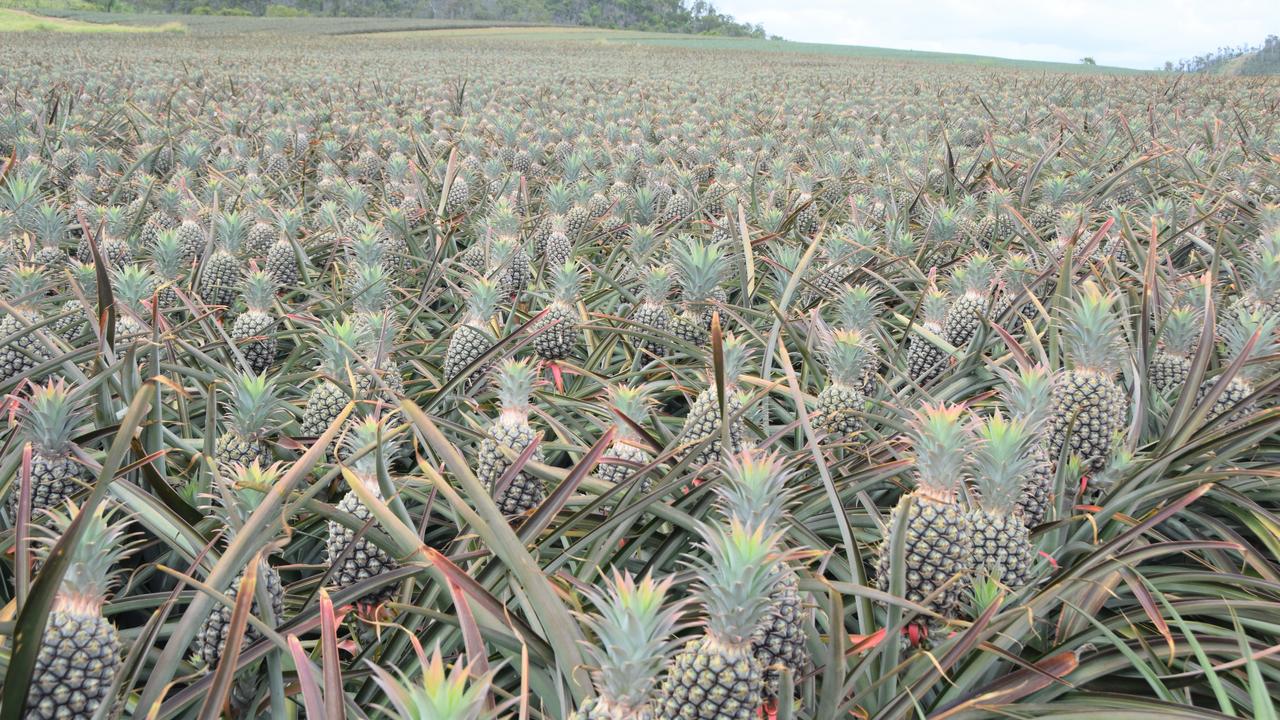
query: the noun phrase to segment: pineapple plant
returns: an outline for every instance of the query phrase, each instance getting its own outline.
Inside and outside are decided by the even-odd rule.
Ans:
[[[189,262],[185,259],[180,239],[175,230],[163,230],[158,232],[150,249],[152,267],[160,284],[157,290],[157,299],[161,306],[167,308],[176,307],[180,301],[178,290],[185,287]]]
[[[1263,307],[1271,314],[1280,313],[1280,226],[1264,232],[1248,251],[1248,262],[1244,263],[1242,269],[1242,293],[1238,302],[1252,308]]]
[[[19,265],[9,270],[7,297],[10,308],[0,322],[0,382],[29,375],[34,368],[49,359],[47,346],[35,333],[31,325],[40,319],[48,283],[44,272],[36,266]]]
[[[272,313],[277,287],[273,276],[264,270],[255,270],[246,275],[243,286],[243,296],[247,310],[235,319],[232,329],[232,337],[238,344],[252,373],[263,373],[274,363],[277,351],[277,340],[272,330],[276,322]]]
[[[99,238],[99,248],[104,261],[111,267],[118,268],[130,263],[134,260],[132,248],[128,241],[132,220],[130,215],[124,207],[114,206],[105,209],[101,216],[102,222],[102,233]]]
[[[916,411],[908,432],[913,452],[915,489],[903,497],[890,513],[886,532],[893,533],[900,527],[904,528],[901,554],[892,545],[892,534],[885,541],[878,556],[875,572],[877,588],[889,593],[896,573],[902,573],[905,599],[926,607],[944,617],[954,617],[961,605],[973,559],[973,537],[967,514],[955,498],[962,474],[968,464],[967,452],[972,444],[972,434],[965,424],[960,405],[928,405]]]
[[[672,635],[683,608],[683,603],[667,603],[673,579],[657,581],[648,576],[637,582],[632,575],[616,572],[605,580],[605,592],[589,589],[583,592],[597,610],[597,614],[586,618],[584,622],[598,640],[598,644],[588,647],[587,651],[596,666],[592,673],[597,696],[585,701],[569,716],[569,720],[646,720],[654,717],[654,694],[657,679],[673,648]]]
[[[346,588],[378,576],[399,566],[391,556],[364,537],[355,537],[356,533],[344,524],[330,520],[327,526],[328,533],[325,546],[331,581],[338,588]],[[353,422],[346,430],[343,437],[340,461],[353,473],[350,482],[360,482],[364,489],[378,499],[383,497],[378,477],[380,457],[384,466],[394,452],[392,441],[387,436],[392,430],[386,423],[369,418]],[[346,493],[336,507],[337,511],[362,524],[372,520],[372,514],[354,489]],[[376,605],[390,598],[396,591],[393,583],[362,596],[361,603]],[[367,447],[372,449],[359,456]]]
[[[79,398],[75,396],[74,389],[60,378],[33,387],[29,396],[16,398],[16,406],[22,435],[32,448],[31,463],[29,467],[31,507],[33,513],[58,506],[66,499],[84,488],[91,476],[87,468],[75,458],[76,445],[74,435],[84,416]],[[19,497],[18,486],[15,481],[9,503],[11,512],[16,513]]]
[[[835,439],[853,438],[862,428],[863,423],[860,417],[865,399],[863,388],[868,365],[872,355],[867,346],[867,340],[859,330],[838,330],[823,337],[823,352],[828,373],[828,382],[818,394],[818,426]]]
[[[469,280],[467,289],[466,312],[461,323],[455,329],[446,352],[444,372],[446,381],[451,380],[463,371],[493,346],[496,340],[490,328],[500,300],[497,284],[487,278],[477,277]],[[472,388],[484,378],[488,368],[478,368],[465,381],[465,387]]]
[[[252,223],[249,227],[245,236],[244,250],[249,256],[261,258],[266,256],[270,248],[279,238],[277,229],[269,220],[272,214],[269,208],[263,206],[256,209]]]
[[[111,277],[114,296],[117,304],[117,317],[115,329],[117,342],[150,333],[148,325],[152,318],[152,312],[147,303],[156,295],[157,279],[150,269],[140,265],[128,264],[113,272]]]
[[[348,318],[323,322],[317,340],[320,358],[318,369],[319,379],[308,395],[301,422],[301,435],[311,437],[319,436],[331,425],[350,399],[350,379],[354,374],[362,339],[355,323]]]
[[[699,347],[706,345],[713,310],[710,303],[723,299],[723,291],[719,287],[726,265],[726,259],[721,246],[705,243],[692,237],[686,237],[677,242],[673,250],[673,260],[681,290],[681,311],[673,316],[668,324],[669,332],[679,339]]]
[[[906,357],[908,374],[914,382],[925,387],[942,375],[949,367],[949,356],[945,351],[928,338],[917,332],[908,337]],[[931,287],[926,292],[922,302],[923,321],[921,327],[937,337],[945,339],[945,323],[950,301],[946,293],[935,287]]]
[[[972,455],[972,472],[978,492],[976,507],[970,511],[968,521],[972,531],[972,566],[979,576],[985,574],[1005,586],[1015,588],[1025,584],[1029,578],[1035,551],[1030,542],[1025,513],[1019,511],[1018,503],[1037,462],[1034,450],[1038,437],[1020,418],[1007,419],[998,411],[978,427]]]
[[[990,255],[979,253],[972,256],[952,275],[951,282],[954,298],[946,314],[943,337],[952,347],[963,348],[976,335],[985,318],[995,319],[1003,311],[996,299],[995,283],[997,279],[994,264]]]
[[[1129,398],[1114,379],[1127,348],[1120,334],[1120,320],[1114,311],[1115,297],[1102,291],[1094,281],[1085,282],[1067,309],[1062,335],[1064,353],[1067,361],[1067,370],[1058,377],[1053,394],[1053,409],[1049,420],[1048,447],[1050,458],[1056,461],[1065,449],[1080,459],[1085,472],[1101,470],[1105,465],[1116,435],[1127,423]]]
[[[58,204],[46,201],[37,208],[37,235],[39,247],[33,258],[34,264],[48,271],[58,272],[67,264],[69,257],[66,250],[63,246],[68,234],[68,222],[66,214]]]
[[[634,323],[643,327],[665,332],[669,329],[674,321],[668,299],[671,290],[672,280],[670,269],[665,265],[657,265],[644,270],[639,303],[632,312],[631,318]],[[666,354],[666,345],[652,338],[635,338],[638,347],[649,353],[659,356]]]
[[[569,261],[554,269],[553,277],[553,299],[544,310],[544,315],[535,326],[534,349],[541,358],[550,361],[560,360],[570,356],[581,343],[582,333],[578,323],[577,299],[582,277],[574,261]]]
[[[1185,383],[1191,368],[1191,355],[1195,352],[1202,329],[1201,311],[1187,305],[1178,305],[1169,309],[1160,328],[1159,339],[1156,351],[1151,358],[1147,370],[1147,376],[1153,389],[1162,396],[1173,398]]]
[[[1001,384],[1000,394],[1006,408],[1012,417],[1023,425],[1033,437],[1028,450],[1030,464],[1019,496],[1015,502],[1015,513],[1019,514],[1028,528],[1035,527],[1044,519],[1053,503],[1055,477],[1054,464],[1048,454],[1046,440],[1047,421],[1052,409],[1052,395],[1055,382],[1053,374],[1043,365],[1030,365],[1015,370],[1000,369]]]
[[[243,373],[229,378],[230,406],[225,416],[225,429],[218,437],[214,446],[214,461],[226,473],[236,466],[248,466],[254,463],[266,464],[270,459],[266,439],[277,430],[284,413],[275,380],[263,374]]]
[[[769,613],[772,593],[781,578],[777,557],[778,534],[768,534],[763,527],[748,528],[735,519],[727,526],[704,527],[702,546],[708,557],[692,562],[699,581],[696,596],[704,615],[701,635],[687,643],[669,664],[659,693],[657,717],[685,720],[747,720],[755,717],[765,697],[766,670],[754,647],[756,632]]]
[[[545,490],[540,480],[523,471],[517,474],[506,487],[498,487],[497,483],[511,465],[511,460],[503,453],[502,448],[519,454],[538,439],[538,433],[529,425],[530,399],[535,380],[535,368],[526,361],[508,360],[499,365],[496,377],[500,410],[499,417],[489,425],[479,445],[475,468],[477,478],[493,492],[495,501],[502,512],[509,516],[519,515],[536,507],[545,498]],[[539,448],[531,460],[541,462],[542,452]]]
[[[278,286],[285,288],[292,288],[297,286],[301,279],[298,259],[295,250],[302,221],[301,213],[292,209],[285,209],[277,215],[278,232],[275,240],[267,250],[265,267],[275,280]]]
[[[615,419],[613,423],[615,435],[609,449],[605,451],[601,462],[597,469],[597,475],[602,479],[615,485],[626,482],[641,468],[652,462],[654,457],[632,426],[642,424],[648,414],[650,399],[646,387],[615,384],[608,387],[609,408]],[[654,478],[650,474],[642,481],[641,492],[647,492],[653,486]]]
[[[110,699],[109,694],[121,665],[124,646],[118,630],[103,614],[103,604],[112,591],[118,575],[117,564],[136,549],[127,531],[128,519],[113,519],[101,503],[83,517],[78,541],[65,550],[69,555],[66,572],[57,589],[40,643],[27,694],[25,718],[33,720],[57,719],[86,720],[95,716]],[[47,510],[48,527],[36,524],[38,560],[47,560],[59,539],[83,511],[69,502],[65,513],[52,509]]]
[[[388,717],[397,720],[483,720],[491,715],[484,709],[492,676],[476,677],[460,664],[456,664],[448,671],[438,646],[429,658],[420,657],[422,679],[412,682],[403,676],[398,677],[378,665],[370,663],[375,682],[383,689],[391,704],[391,708],[385,708]]]
[[[200,270],[200,297],[208,305],[230,308],[234,302],[242,279],[244,268],[238,256],[244,239],[246,221],[239,212],[224,212],[215,219],[215,250]]]
[[[203,215],[203,208],[195,201],[189,201],[184,205],[181,219],[176,232],[181,245],[184,262],[190,262],[204,255],[208,239],[208,235]]]
[[[70,289],[73,296],[63,302],[58,312],[59,318],[50,326],[52,330],[69,343],[89,330],[89,320],[94,314],[93,310],[86,308],[84,300],[96,308],[97,294],[97,277],[95,265],[73,261],[68,265],[67,272],[71,282]]]
[[[1227,356],[1233,359],[1245,357],[1245,362],[1216,399],[1205,421],[1210,421],[1224,415],[1229,423],[1234,423],[1254,413],[1257,409],[1256,401],[1248,402],[1259,383],[1275,366],[1274,357],[1280,353],[1280,316],[1269,312],[1263,305],[1254,309],[1237,306],[1222,327],[1221,332]],[[1197,404],[1202,403],[1219,378],[1205,378],[1197,392]],[[1247,346],[1253,340],[1252,348]]]
[[[706,389],[702,390],[694,400],[684,421],[677,441],[680,448],[676,455],[677,459],[681,460],[693,453],[691,462],[693,467],[698,467],[719,459],[722,453],[722,420],[719,396],[714,378],[710,378]],[[729,420],[728,432],[730,444],[729,452],[736,454],[743,449],[745,438],[745,425],[741,417],[743,402],[739,395],[738,379],[745,369],[751,355],[750,349],[742,339],[731,334],[725,336],[723,344],[723,358],[725,382],[725,415]]]

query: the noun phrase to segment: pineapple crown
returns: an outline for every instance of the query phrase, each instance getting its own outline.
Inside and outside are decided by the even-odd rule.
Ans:
[[[1280,229],[1263,235],[1251,254],[1250,260],[1244,267],[1244,284],[1249,295],[1260,300],[1274,298],[1280,295]]]
[[[840,296],[837,310],[839,323],[844,327],[868,335],[872,334],[878,322],[878,318],[883,309],[883,305],[874,289],[864,283],[846,288]]]
[[[501,296],[500,288],[493,280],[483,277],[471,277],[467,284],[467,298],[466,303],[468,316],[467,323],[473,325],[486,325],[496,312]]]
[[[96,265],[93,263],[87,263],[76,261],[72,261],[68,267],[68,272],[73,283],[78,286],[87,297],[92,297],[96,292],[97,282]]]
[[[342,460],[358,475],[363,478],[373,478],[377,471],[378,455],[382,452],[384,463],[389,454],[386,449],[390,427],[376,419],[367,417],[353,422],[346,430],[343,439],[343,451]],[[357,457],[358,453],[371,446],[373,450]]]
[[[369,195],[362,187],[352,184],[346,184],[341,191],[341,196],[344,208],[349,216],[353,216],[357,215],[363,211],[370,201]]]
[[[1052,407],[1052,396],[1054,377],[1047,367],[1039,365],[1021,367],[1017,369],[1001,368],[997,370],[1003,383],[1000,394],[1006,408],[1013,417],[1020,420],[1033,432],[1038,432],[1048,418]]]
[[[280,211],[276,217],[277,226],[285,239],[290,240],[296,239],[302,224],[303,216],[301,212],[296,209],[289,208]]]
[[[114,272],[112,278],[113,292],[122,305],[140,316],[145,316],[148,314],[143,302],[152,296],[157,286],[156,278],[150,270],[143,266],[134,264],[123,266]]]
[[[841,385],[855,386],[860,383],[867,370],[873,355],[866,336],[858,330],[837,330],[822,337],[823,351],[828,363],[828,373],[833,382]]]
[[[530,409],[530,399],[535,382],[535,368],[529,361],[510,359],[503,362],[499,367],[497,375],[498,397],[503,412],[526,414]]]
[[[117,577],[116,563],[133,552],[136,546],[130,534],[126,532],[128,518],[116,520],[110,516],[110,509],[104,504],[99,504],[84,518],[78,541],[68,549],[69,561],[56,596],[55,606],[80,614],[97,614]],[[72,502],[67,500],[65,513],[52,508],[45,510],[49,525],[39,524],[33,526],[36,555],[45,563],[59,539],[66,533],[82,510]]]
[[[1032,282],[1039,274],[1033,259],[1027,254],[1015,252],[1008,254],[1005,258],[1003,276],[1008,280],[1013,291],[1020,293],[1028,288]]]
[[[655,304],[664,304],[668,297],[672,284],[671,269],[665,265],[657,265],[647,269],[642,280],[641,297],[643,301]]]
[[[1041,196],[1042,200],[1051,206],[1055,207],[1063,203],[1070,192],[1071,188],[1070,180],[1065,175],[1054,175],[1047,178],[1042,182],[1041,189]]]
[[[1002,188],[992,188],[987,195],[987,207],[989,214],[999,216],[1006,213],[1012,201],[1012,195],[1009,190]]]
[[[908,432],[915,458],[920,489],[927,497],[942,502],[951,502],[961,474],[967,463],[966,454],[972,443],[971,433],[961,417],[965,409],[960,405],[925,405],[923,409],[914,412],[914,420],[909,424]]]
[[[632,257],[641,262],[650,256],[658,246],[659,236],[655,228],[649,225],[632,225],[629,234],[629,244]]]
[[[246,217],[237,211],[223,212],[215,219],[214,224],[215,235],[221,248],[232,254],[238,253],[245,237],[247,226]]]
[[[358,264],[378,264],[382,262],[385,250],[382,238],[381,226],[371,223],[363,223],[360,232],[350,241],[350,250],[353,261]]]
[[[733,518],[728,525],[705,526],[702,531],[707,558],[693,561],[692,566],[701,581],[696,593],[704,607],[706,615],[706,632],[709,639],[731,647],[741,647],[747,645],[770,605],[770,595],[781,576],[782,565],[777,562],[776,548],[780,540],[780,533],[767,534],[764,527],[749,528]]]
[[[1245,365],[1241,367],[1238,376],[1245,380],[1252,381],[1262,376],[1275,363],[1262,360],[1280,352],[1280,315],[1269,312],[1262,307],[1252,308],[1241,306],[1235,308],[1233,313],[1222,325],[1221,333],[1229,357],[1238,358],[1244,353],[1247,344],[1253,337],[1258,336],[1249,352]]]
[[[547,189],[545,198],[546,204],[549,211],[553,214],[558,215],[562,215],[568,212],[573,203],[573,193],[569,186],[562,182],[558,182],[553,184]]]
[[[261,439],[275,429],[283,407],[279,397],[275,381],[263,374],[240,373],[229,379],[231,401],[227,414],[228,425],[235,434],[244,439]]]
[[[950,304],[948,295],[936,287],[932,287],[927,290],[922,302],[922,309],[925,325],[939,327],[943,325]]]
[[[37,305],[42,298],[47,284],[44,272],[41,268],[29,265],[18,265],[10,270],[8,289],[8,296],[16,302],[20,302],[28,306]]]
[[[552,275],[553,297],[556,302],[571,305],[576,302],[582,281],[582,276],[575,261],[571,259],[554,269]]]
[[[396,711],[396,716],[403,718],[429,718],[433,720],[478,720],[489,715],[485,712],[484,705],[491,679],[489,675],[477,677],[467,668],[457,663],[448,671],[440,650],[437,646],[429,658],[421,658],[422,674],[420,681],[411,681],[399,671],[394,675],[370,661],[375,681],[383,690]]]
[[[1034,463],[1029,449],[1037,437],[1020,418],[1007,419],[997,411],[976,429],[977,441],[972,450],[972,470],[978,484],[981,507],[990,512],[1004,514],[1011,512],[1020,496],[1024,480]]]
[[[721,509],[726,517],[747,527],[777,528],[781,522],[785,507],[792,495],[786,485],[791,476],[779,454],[749,449],[738,455],[728,459],[725,465],[725,482],[715,487]]]
[[[255,459],[250,465],[235,468],[233,489],[237,508],[242,512],[242,519],[247,519],[275,485],[280,476],[280,464],[276,463],[264,467]]]
[[[754,353],[752,348],[748,345],[746,340],[733,334],[725,334],[722,345],[725,378],[727,386],[734,386],[739,376],[743,374],[750,362]]]
[[[1067,322],[1063,330],[1064,349],[1068,359],[1078,369],[1098,371],[1109,374],[1116,372],[1124,349],[1124,343],[1120,336],[1120,320],[1112,309],[1116,299],[1114,295],[1103,292],[1092,279],[1084,283],[1076,297],[1067,308]]]
[[[683,237],[676,242],[673,255],[673,262],[679,276],[686,303],[705,302],[719,284],[726,265],[724,252],[718,244],[705,243],[692,237]]]
[[[243,285],[243,297],[249,310],[259,312],[266,312],[273,304],[277,290],[277,284],[273,276],[265,270],[255,270],[246,275]]]
[[[640,424],[644,421],[652,401],[646,387],[620,384],[609,385],[607,391],[610,403],[610,409],[615,418],[614,426],[617,430],[617,437],[634,439],[636,435],[630,423]]]
[[[996,278],[995,266],[990,255],[985,253],[975,253],[961,267],[956,269],[951,278],[951,286],[953,294],[958,296],[967,294],[984,297],[990,293]]]
[[[371,359],[375,367],[381,366],[391,351],[399,331],[398,320],[393,309],[378,309],[361,312],[355,319],[360,337],[360,349],[364,351],[365,357]]]
[[[59,205],[52,203],[44,203],[37,208],[38,218],[38,232],[42,245],[46,247],[59,247],[65,239],[68,225],[66,214]]]
[[[109,237],[120,240],[126,240],[129,233],[131,224],[130,215],[125,207],[117,206],[110,206],[102,214],[102,220],[105,226],[106,232]]]
[[[352,304],[358,313],[378,312],[388,307],[389,295],[389,273],[381,263],[357,263],[352,270],[349,278]]]
[[[55,379],[34,387],[29,397],[16,399],[23,422],[23,430],[37,452],[53,456],[63,456],[70,448],[73,431],[80,421],[81,411],[80,401],[72,395],[72,388],[63,379]]]
[[[594,674],[601,703],[623,713],[643,709],[649,701],[655,682],[674,646],[673,632],[685,603],[666,603],[673,579],[657,581],[648,576],[637,582],[630,573],[620,573],[616,571],[606,582],[606,593],[589,588],[583,592],[598,611],[595,615],[584,618],[584,623],[599,640],[598,646],[587,646],[587,652],[598,668]]]
[[[345,379],[349,368],[353,366],[356,358],[356,351],[361,343],[361,334],[354,321],[348,318],[324,321],[318,339],[321,360],[319,368],[321,372],[331,376],[341,382]]]
[[[1160,330],[1160,342],[1165,351],[1171,354],[1185,357],[1192,353],[1197,345],[1202,328],[1202,311],[1193,306],[1179,305],[1169,309]]]

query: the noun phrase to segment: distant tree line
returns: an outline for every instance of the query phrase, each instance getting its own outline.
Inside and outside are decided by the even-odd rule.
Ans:
[[[241,15],[383,16],[448,19],[500,20],[518,22],[547,23],[681,33],[764,38],[769,36],[761,25],[739,22],[706,0],[543,0],[96,0],[105,10],[175,13],[203,13]]]
[[[1198,73],[1215,72],[1226,63],[1248,55],[1233,71],[1238,74],[1270,74],[1280,71],[1280,36],[1272,34],[1268,36],[1262,44],[1254,46],[1222,47],[1213,52],[1177,61],[1166,61],[1162,70],[1181,72]]]

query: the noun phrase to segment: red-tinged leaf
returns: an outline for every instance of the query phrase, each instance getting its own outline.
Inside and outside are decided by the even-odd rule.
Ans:
[[[235,675],[256,589],[257,575],[256,569],[261,561],[261,552],[253,556],[242,578],[229,621],[227,638],[216,669],[212,685],[198,714],[198,720],[216,720],[222,716],[235,682]]]
[[[326,591],[321,589],[319,599],[319,612],[321,624],[322,659],[322,670],[325,687],[325,720],[344,720],[344,708],[342,698],[342,678],[337,637],[338,622],[331,599]]]
[[[1121,570],[1120,574],[1140,604],[1147,616],[1165,640],[1168,647],[1171,662],[1176,652],[1176,644],[1168,625],[1156,606],[1156,602],[1149,591],[1141,577],[1129,570]]]
[[[1059,682],[1078,667],[1078,659],[1073,651],[1067,651],[1042,660],[1029,667],[1009,673],[989,684],[958,703],[930,716],[930,720],[945,720],[971,710],[982,710],[989,714],[1055,682]]]
[[[319,718],[324,716],[324,702],[322,694],[313,671],[311,662],[301,645],[297,635],[289,634],[286,639],[294,662],[306,716]]]
[[[886,629],[882,628],[869,635],[850,634],[851,651],[860,653],[874,649],[882,643],[887,635]]]

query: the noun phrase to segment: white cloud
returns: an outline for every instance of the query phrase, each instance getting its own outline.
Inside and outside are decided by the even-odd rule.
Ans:
[[[768,31],[792,40],[977,54],[1027,59],[1072,62],[1090,55],[1100,64],[1145,68],[1229,46],[1260,44],[1267,34],[1280,32],[1280,0],[1078,0],[1047,2],[1040,0],[810,0],[718,0],[716,7],[742,21],[763,24]]]

